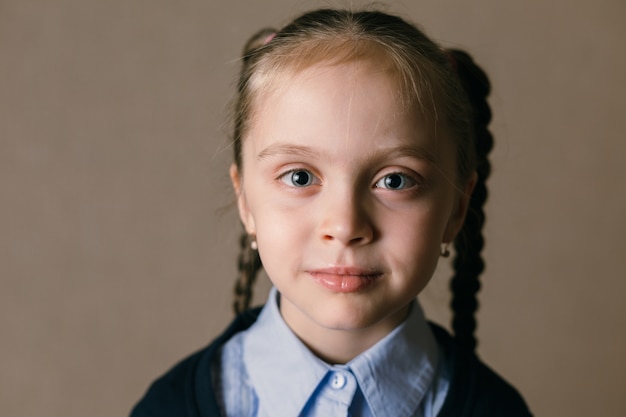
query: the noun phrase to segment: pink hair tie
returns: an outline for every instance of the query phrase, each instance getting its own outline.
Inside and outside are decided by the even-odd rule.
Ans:
[[[271,40],[275,38],[276,34],[277,33],[273,33],[269,35],[263,40],[263,45],[267,45]]]

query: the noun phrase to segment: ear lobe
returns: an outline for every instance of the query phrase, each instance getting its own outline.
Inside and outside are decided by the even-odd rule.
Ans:
[[[237,166],[233,163],[230,167],[229,173],[237,199],[237,205],[240,219],[242,222],[247,233],[254,234],[255,230],[254,221],[250,213],[245,197],[243,189],[242,179],[239,173]]]
[[[446,243],[452,242],[456,237],[462,227],[468,211],[470,199],[477,182],[477,173],[474,171],[466,183],[458,196],[455,207],[448,222],[444,236],[443,242]]]

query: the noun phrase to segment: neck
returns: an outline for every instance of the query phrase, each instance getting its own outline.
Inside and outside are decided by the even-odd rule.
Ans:
[[[314,321],[311,317],[307,316],[291,303],[281,300],[281,314],[287,324],[296,335],[317,357],[330,364],[345,364],[380,341],[407,318],[410,306],[406,306],[382,320],[365,327],[350,329],[338,329],[326,327]]]

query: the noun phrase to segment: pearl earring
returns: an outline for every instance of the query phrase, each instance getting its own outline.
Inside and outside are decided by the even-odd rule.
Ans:
[[[450,256],[450,252],[448,248],[449,244],[448,242],[442,244],[442,247],[440,252],[440,256],[446,258]]]

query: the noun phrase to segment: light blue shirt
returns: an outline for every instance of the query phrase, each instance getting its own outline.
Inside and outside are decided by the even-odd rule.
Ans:
[[[407,319],[383,339],[345,365],[330,365],[318,358],[296,337],[283,320],[278,307],[279,293],[273,288],[267,303],[254,325],[230,339],[223,347],[216,393],[226,415],[230,417],[307,417],[318,416],[322,417],[357,416],[425,417],[436,416],[444,402],[449,382],[442,354],[417,302],[413,304]]]

